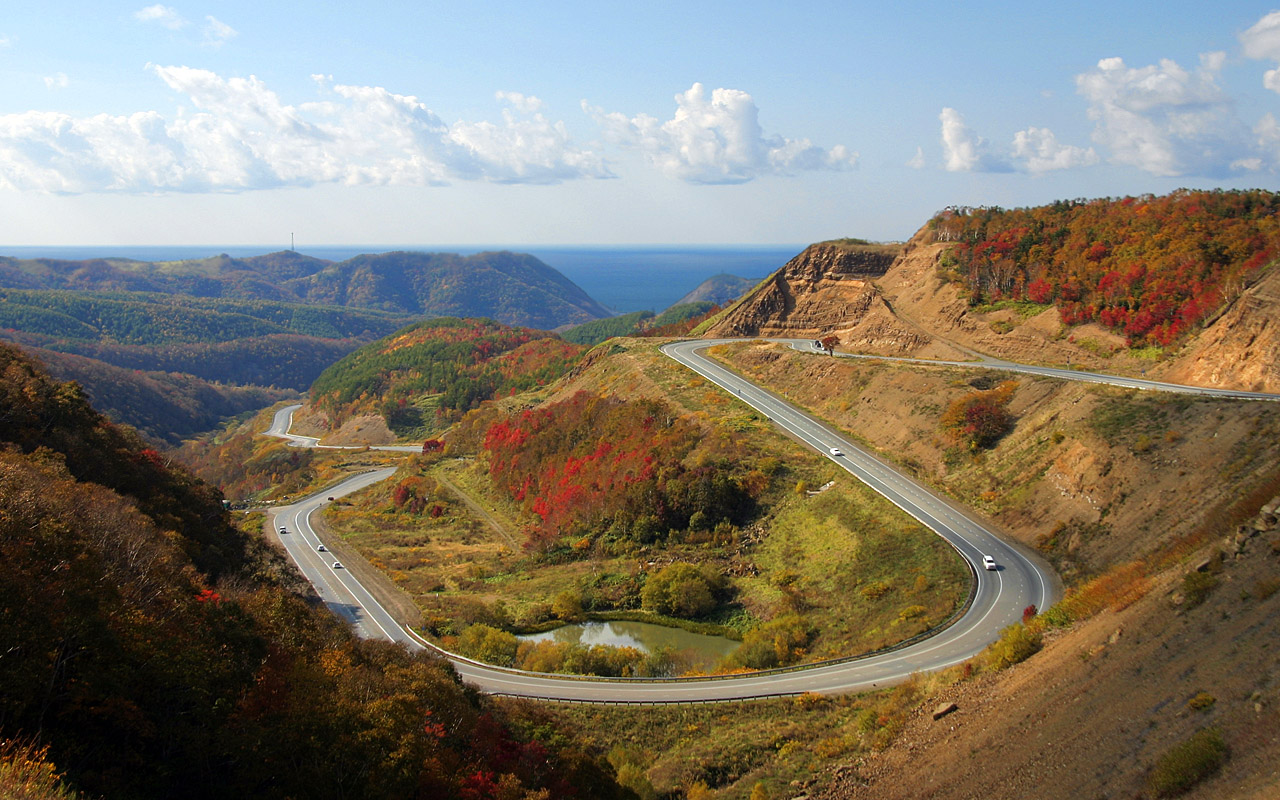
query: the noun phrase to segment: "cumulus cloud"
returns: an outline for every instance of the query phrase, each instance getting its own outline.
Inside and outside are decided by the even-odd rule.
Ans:
[[[1204,175],[1218,176],[1231,171],[1232,165],[1252,155],[1248,128],[1238,119],[1232,101],[1219,86],[1218,77],[1226,56],[1221,53],[1202,54],[1199,67],[1191,72],[1169,59],[1141,68],[1128,68],[1121,58],[1102,59],[1094,70],[1077,76],[1077,91],[1089,101],[1089,117],[1097,122],[1093,135],[1094,141],[1110,149],[1113,161],[1134,166],[1160,176]]]
[[[43,80],[47,88],[51,90],[65,88],[69,85],[69,78],[64,72],[58,72],[53,75],[44,77]]]
[[[975,134],[965,123],[962,115],[956,109],[944,107],[939,116],[941,124],[941,137],[944,156],[945,170],[955,172],[1009,172],[1012,168],[1006,160],[994,152],[987,140]]]
[[[58,193],[191,191],[236,191],[327,183],[395,185],[433,185],[459,179],[517,183],[551,183],[585,177],[611,177],[601,157],[574,144],[563,125],[526,110],[537,107],[536,98],[502,98],[507,104],[501,123],[465,122],[447,124],[414,96],[396,94],[384,88],[335,84],[327,77],[315,76],[322,100],[294,105],[287,103],[257,78],[225,78],[210,71],[181,66],[155,66],[150,69],[173,90],[185,96],[194,108],[166,118],[153,110],[122,116],[77,117],[51,112],[30,112],[0,116],[0,185]]]
[[[1238,36],[1246,56],[1253,59],[1280,62],[1280,11],[1272,11]],[[1272,69],[1265,72],[1263,82],[1265,87],[1273,91],[1280,92],[1280,69]]]
[[[1011,145],[1007,148],[997,147],[971,130],[960,113],[952,108],[944,108],[939,116],[945,169],[954,172],[1024,172],[1036,175],[1051,171],[1091,166],[1099,162],[1099,157],[1093,149],[1060,143],[1054,133],[1046,128],[1030,127],[1015,134]],[[919,149],[916,157],[909,162],[909,166],[924,166],[923,154]]]
[[[739,90],[719,88],[708,94],[702,84],[696,82],[690,89],[675,96],[677,106],[673,118],[664,122],[645,114],[629,117],[619,112],[608,113],[583,101],[582,106],[602,127],[610,141],[641,151],[653,165],[669,176],[695,184],[740,184],[764,175],[789,175],[799,171],[850,169],[857,165],[858,155],[840,145],[827,149],[814,145],[807,139],[788,139],[778,136],[764,136],[758,121],[758,110],[751,95]]]
[[[147,23],[156,23],[171,30],[177,30],[184,27],[189,23],[174,8],[160,4],[156,4],[137,10],[133,15],[136,20]]]
[[[1012,150],[1013,157],[1022,160],[1027,170],[1033,174],[1038,174],[1050,171],[1095,165],[1100,160],[1094,149],[1061,144],[1051,130],[1044,128],[1031,127],[1015,134]]]

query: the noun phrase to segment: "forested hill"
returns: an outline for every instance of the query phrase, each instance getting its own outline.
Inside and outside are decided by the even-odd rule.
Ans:
[[[424,436],[443,429],[483,401],[550,383],[567,371],[585,349],[545,331],[507,326],[484,319],[438,318],[417,323],[352,352],[324,371],[310,388],[312,405],[323,412],[334,429],[355,415],[381,413],[389,429],[400,436]]]
[[[531,255],[502,251],[467,256],[405,252],[365,255],[332,265],[308,277],[288,283],[306,301],[436,316],[487,317],[507,324],[547,329],[611,315],[607,310],[561,274]]]
[[[234,526],[215,489],[172,467],[131,432],[95,413],[74,384],[57,384],[12,346],[0,345],[0,636],[0,738],[46,744],[50,771],[62,771],[68,788],[89,797],[134,798],[320,797],[383,798],[550,797],[608,798],[623,795],[607,774],[540,718],[538,710],[492,704],[462,687],[447,663],[385,643],[359,640],[329,611],[304,599],[304,583],[261,538],[260,521],[245,532]],[[13,750],[0,746],[0,793],[10,797],[12,769],[31,771],[31,763],[12,764]]]
[[[1127,338],[1132,345],[1170,345],[1197,329],[1258,278],[1260,271],[1280,256],[1280,194],[1262,190],[1234,191],[1178,191],[1165,196],[1065,201],[1034,208],[1007,210],[998,208],[950,209],[933,218],[925,228],[937,242],[955,242],[939,264],[947,277],[963,285],[974,305],[1016,299],[1058,306],[1063,324],[1095,322]]]
[[[147,262],[125,259],[95,259],[80,261],[0,258],[0,288],[148,292],[207,297],[346,306],[425,316],[483,316],[507,323],[549,329],[610,315],[608,311],[560,273],[531,255],[503,251],[464,256],[448,253],[398,252],[359,256],[342,262],[332,262],[286,251],[247,258],[225,256],[176,262]]]

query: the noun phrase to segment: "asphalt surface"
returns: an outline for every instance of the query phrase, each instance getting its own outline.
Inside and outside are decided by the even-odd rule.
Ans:
[[[1056,580],[1037,560],[997,537],[965,512],[795,408],[698,353],[714,341],[689,341],[665,345],[663,352],[738,397],[795,437],[879,492],[948,541],[972,567],[976,585],[971,602],[961,617],[936,635],[897,650],[840,662],[791,670],[709,679],[608,679],[550,676],[491,667],[445,653],[464,680],[485,692],[543,699],[625,703],[701,702],[796,694],[853,692],[895,684],[917,672],[941,669],[972,657],[997,637],[1000,630],[1018,620],[1027,605],[1045,608],[1056,599]],[[346,569],[336,568],[314,549],[319,540],[309,525],[309,516],[331,498],[360,489],[390,474],[390,469],[355,477],[299,503],[276,510],[275,524],[290,531],[279,537],[327,604],[355,626],[361,636],[388,638],[410,647],[437,650],[396,623]],[[279,410],[267,434],[289,439],[297,446],[317,446],[316,439],[289,434],[292,413],[299,405]],[[999,568],[989,572],[981,566],[983,554],[994,556]],[[794,346],[812,345],[796,339]]]
[[[948,541],[970,565],[976,580],[972,600],[961,617],[936,635],[893,651],[819,666],[714,679],[674,679],[666,680],[575,678],[527,673],[484,665],[439,650],[398,624],[345,568],[334,568],[331,555],[315,551],[319,540],[309,523],[310,516],[332,498],[353,492],[389,476],[395,470],[385,469],[355,476],[320,494],[275,510],[275,525],[287,528],[279,538],[325,602],[362,636],[395,640],[412,649],[432,649],[449,659],[465,681],[488,693],[585,702],[642,703],[701,702],[796,694],[853,692],[896,684],[916,672],[937,670],[961,662],[981,651],[1004,627],[1019,620],[1027,604],[1046,609],[1058,596],[1056,580],[1036,558],[999,538],[960,507],[948,501],[804,413],[699,353],[709,346],[741,340],[695,340],[664,345],[662,352],[719,386],[881,494]],[[976,361],[959,362],[837,354],[841,357],[879,359],[933,365],[986,368],[1151,391],[1164,391],[1225,398],[1277,401],[1280,395],[1186,386],[1065,369],[1016,364],[976,354]],[[267,434],[291,440],[295,446],[320,447],[317,439],[288,433],[297,404],[278,411]],[[812,340],[777,340],[803,351],[816,351]],[[999,568],[991,572],[982,568],[982,555],[993,556]],[[372,448],[413,453],[418,446],[384,446]]]

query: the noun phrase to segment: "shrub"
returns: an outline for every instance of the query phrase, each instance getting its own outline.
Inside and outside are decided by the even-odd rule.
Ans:
[[[1208,728],[1198,731],[1186,740],[1176,745],[1162,755],[1156,762],[1147,780],[1149,790],[1157,797],[1168,797],[1183,793],[1218,770],[1225,761],[1228,754],[1226,745],[1217,729]]]
[[[500,666],[510,666],[514,664],[519,642],[513,634],[484,624],[473,624],[464,630],[458,641],[458,648],[461,653],[477,660]]]
[[[994,670],[1001,670],[1021,662],[1038,652],[1042,644],[1042,636],[1020,623],[1015,623],[1002,631],[999,639],[990,645],[987,651],[987,665]]]
[[[642,608],[662,614],[687,618],[704,616],[716,607],[715,593],[724,587],[724,578],[709,568],[701,568],[689,563],[677,562],[668,566],[656,574],[648,578],[641,593]]]
[[[940,419],[940,426],[971,451],[992,446],[1013,427],[1013,418],[1006,408],[1018,384],[1009,380],[994,389],[967,394],[953,401]]]
[[[1185,575],[1183,579],[1183,592],[1188,608],[1197,606],[1204,602],[1218,583],[1217,577],[1210,572],[1192,572]]]
[[[774,619],[749,632],[744,636],[742,645],[726,660],[729,666],[739,666],[751,669],[767,669],[795,663],[802,657],[812,637],[812,630],[806,621],[797,614],[788,614]]]

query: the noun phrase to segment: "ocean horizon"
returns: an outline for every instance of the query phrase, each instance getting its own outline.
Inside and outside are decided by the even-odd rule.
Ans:
[[[361,245],[305,246],[295,248],[299,253],[337,263],[359,255],[399,251],[446,252],[467,255],[498,250],[530,253],[561,273],[603,306],[618,314],[644,310],[659,312],[672,305],[711,276],[724,273],[759,281],[778,269],[807,245],[772,245]],[[125,258],[143,261],[166,261],[196,259],[225,254],[234,257],[247,257],[290,249],[265,245],[210,245],[136,246],[114,245],[110,246],[22,246],[0,247],[0,256],[76,260],[99,258]]]

